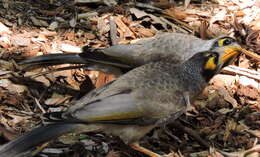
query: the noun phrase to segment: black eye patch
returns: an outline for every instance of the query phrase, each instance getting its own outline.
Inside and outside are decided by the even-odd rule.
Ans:
[[[216,40],[212,46],[211,50],[215,50],[213,49],[216,48],[226,46],[233,45],[231,44],[236,43],[236,40],[232,38],[228,37],[224,37],[222,38],[218,38],[220,39]]]
[[[235,41],[234,39],[230,38],[226,38],[225,40],[224,38],[223,45],[224,46],[225,46],[229,45]]]

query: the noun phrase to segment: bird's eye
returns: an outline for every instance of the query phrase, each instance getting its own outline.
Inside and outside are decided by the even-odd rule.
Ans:
[[[215,46],[217,47],[221,47],[230,45],[235,42],[235,40],[231,38],[228,37],[224,37],[226,38],[219,39],[216,44]]]
[[[223,46],[226,46],[232,44],[234,41],[234,39],[230,38],[225,38],[223,41]]]

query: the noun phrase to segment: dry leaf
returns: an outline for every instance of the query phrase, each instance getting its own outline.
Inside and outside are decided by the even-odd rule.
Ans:
[[[113,75],[108,75],[101,72],[99,72],[97,80],[95,84],[96,87],[99,87],[103,85],[108,82],[112,81],[114,79]]]
[[[171,9],[167,9],[162,12],[167,15],[177,19],[180,20],[184,20],[188,15],[184,12],[178,9],[174,8],[169,8]]]
[[[141,37],[150,37],[154,36],[156,32],[151,29],[143,28],[139,28],[138,31],[141,35]]]
[[[123,24],[125,23],[121,20],[121,17],[116,17],[115,20],[116,25],[117,25],[119,30],[117,31],[119,31],[121,35],[120,34],[121,39],[130,38],[135,38],[134,33],[128,28],[129,27],[125,25],[127,24]]]

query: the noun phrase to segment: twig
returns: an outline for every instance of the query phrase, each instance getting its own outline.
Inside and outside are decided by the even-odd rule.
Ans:
[[[133,3],[129,2],[131,3],[128,3],[128,5],[136,5],[134,6],[146,9],[149,9],[157,11],[161,11],[163,10],[159,8],[147,3],[141,3],[137,2]]]
[[[189,32],[175,24],[171,22],[165,18],[163,17],[159,17],[162,21],[168,24],[172,27],[175,28],[180,31],[184,33],[189,33]]]
[[[216,150],[226,157],[245,157],[250,154],[256,152],[258,152],[259,154],[260,150],[260,145],[255,145],[253,148],[246,150],[243,152],[236,152],[230,153],[219,150]]]
[[[35,149],[37,150],[35,150],[29,154],[32,156],[35,156],[46,148],[50,143],[51,142],[46,142],[48,143],[45,143],[40,146]]]
[[[35,97],[34,99],[35,101],[40,110],[44,113],[46,113],[46,112],[39,102]]]
[[[185,10],[189,5],[191,0],[185,0],[184,3]]]
[[[199,134],[194,130],[184,126],[178,121],[173,121],[175,122],[171,123],[174,127],[179,129],[186,133],[192,137],[202,146],[203,146],[207,148],[210,146],[208,142],[201,138]]]
[[[235,66],[227,66],[229,67],[225,67],[222,71],[224,73],[234,75],[240,75],[245,76],[249,78],[256,79],[254,80],[260,81],[260,73],[256,71],[248,69]]]
[[[110,36],[112,43],[112,45],[114,45],[118,44],[117,31],[117,29],[115,21],[113,17],[111,15],[109,20],[110,28]]]
[[[252,57],[252,59],[259,61],[260,61],[260,56],[257,54],[247,50],[243,49],[241,50],[242,52],[243,53],[248,56],[251,57]]]
[[[195,31],[194,28],[193,28],[189,25],[179,20],[168,15],[163,15],[165,18],[173,20],[182,26],[186,28],[184,29],[189,32],[194,32]]]

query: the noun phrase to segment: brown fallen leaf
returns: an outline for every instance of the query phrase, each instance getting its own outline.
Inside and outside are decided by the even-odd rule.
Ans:
[[[167,9],[162,12],[167,15],[177,19],[179,20],[183,20],[189,15],[184,12],[178,9],[174,8],[169,8],[171,9]]]
[[[209,25],[208,21],[204,21],[206,20],[202,21],[201,20],[201,24],[199,28],[200,38],[204,40],[208,39],[208,33],[207,32]]]
[[[108,75],[101,72],[100,71],[95,85],[97,87],[99,87],[103,85],[108,82],[112,81],[114,79],[113,76],[114,75]]]
[[[62,7],[58,7],[57,9],[53,10],[38,10],[39,13],[51,16],[54,16],[64,11],[62,11],[64,8],[64,6],[60,6]]]
[[[127,25],[123,22],[121,17],[116,17],[115,20],[115,22],[119,30],[117,30],[121,33],[119,34],[123,34],[120,36],[123,36],[123,39],[127,38],[131,38],[134,39],[135,37],[134,33],[129,29]]]
[[[92,33],[87,33],[87,31],[84,35],[85,38],[89,40],[92,40],[96,38],[96,36]]]
[[[164,9],[172,8],[176,6],[176,3],[174,2],[172,2],[168,0],[160,0],[156,1],[153,2],[152,0],[151,3],[152,5],[159,8]]]
[[[143,28],[139,28],[138,31],[141,35],[141,37],[150,37],[154,36],[156,32],[151,29]]]

